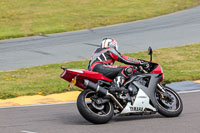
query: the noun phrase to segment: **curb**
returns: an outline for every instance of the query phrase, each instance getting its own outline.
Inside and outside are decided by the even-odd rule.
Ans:
[[[26,96],[22,96],[14,98],[2,100],[0,100],[0,107],[18,106],[28,105],[43,104],[59,103],[68,102],[72,102],[76,101],[78,96],[80,93],[80,91],[70,91],[72,92],[68,92],[57,94],[53,94],[45,96],[40,95]]]
[[[196,83],[200,83],[200,80],[196,80],[198,81],[193,81]]]

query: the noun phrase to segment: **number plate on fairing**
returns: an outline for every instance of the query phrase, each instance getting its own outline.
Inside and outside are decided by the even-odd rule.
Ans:
[[[76,84],[77,80],[77,76],[75,76],[70,83],[68,87],[70,88],[68,89],[72,89],[75,84]]]

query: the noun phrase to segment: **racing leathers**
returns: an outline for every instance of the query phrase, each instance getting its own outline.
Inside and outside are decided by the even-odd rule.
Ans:
[[[88,70],[101,73],[103,75],[107,77],[107,78],[114,79],[114,82],[115,86],[119,88],[124,83],[126,79],[127,79],[137,70],[132,66],[141,64],[140,60],[135,59],[127,56],[121,55],[118,51],[113,48],[106,48],[108,49],[101,48],[97,48],[95,52],[93,54],[90,61],[88,66]],[[115,61],[118,61],[129,65],[113,65]]]

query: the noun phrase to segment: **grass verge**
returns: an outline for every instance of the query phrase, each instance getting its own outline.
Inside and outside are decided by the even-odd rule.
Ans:
[[[56,64],[46,65],[28,68],[18,69],[19,70],[0,72],[0,98],[3,99],[15,97],[25,95],[30,95],[39,94],[44,95],[69,91],[68,87],[68,83],[59,77],[63,71],[59,67],[63,66],[67,66],[69,68],[86,68],[88,64],[88,60],[78,61],[64,63],[60,64]],[[165,76],[164,82],[166,83],[178,81],[191,80],[195,80],[200,79],[200,43],[196,43],[198,44],[187,45],[179,47],[168,48],[158,49],[154,50],[153,59],[154,62],[158,62],[163,67]],[[149,56],[148,56],[146,51],[142,52],[124,54],[136,58],[149,60]],[[78,88],[74,86],[73,90],[78,90]]]
[[[165,14],[170,13],[192,7],[200,4],[200,0],[55,0],[1,0],[0,3],[1,6],[0,11],[0,39],[4,39],[36,35],[41,35],[51,33],[65,32],[91,28],[96,27],[121,23],[133,21],[141,19],[148,18]]]

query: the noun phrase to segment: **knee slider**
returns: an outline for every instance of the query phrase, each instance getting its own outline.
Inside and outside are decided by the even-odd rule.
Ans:
[[[133,68],[132,67],[128,67],[126,68],[125,69],[125,75],[129,76],[128,77],[132,75],[133,75]]]

